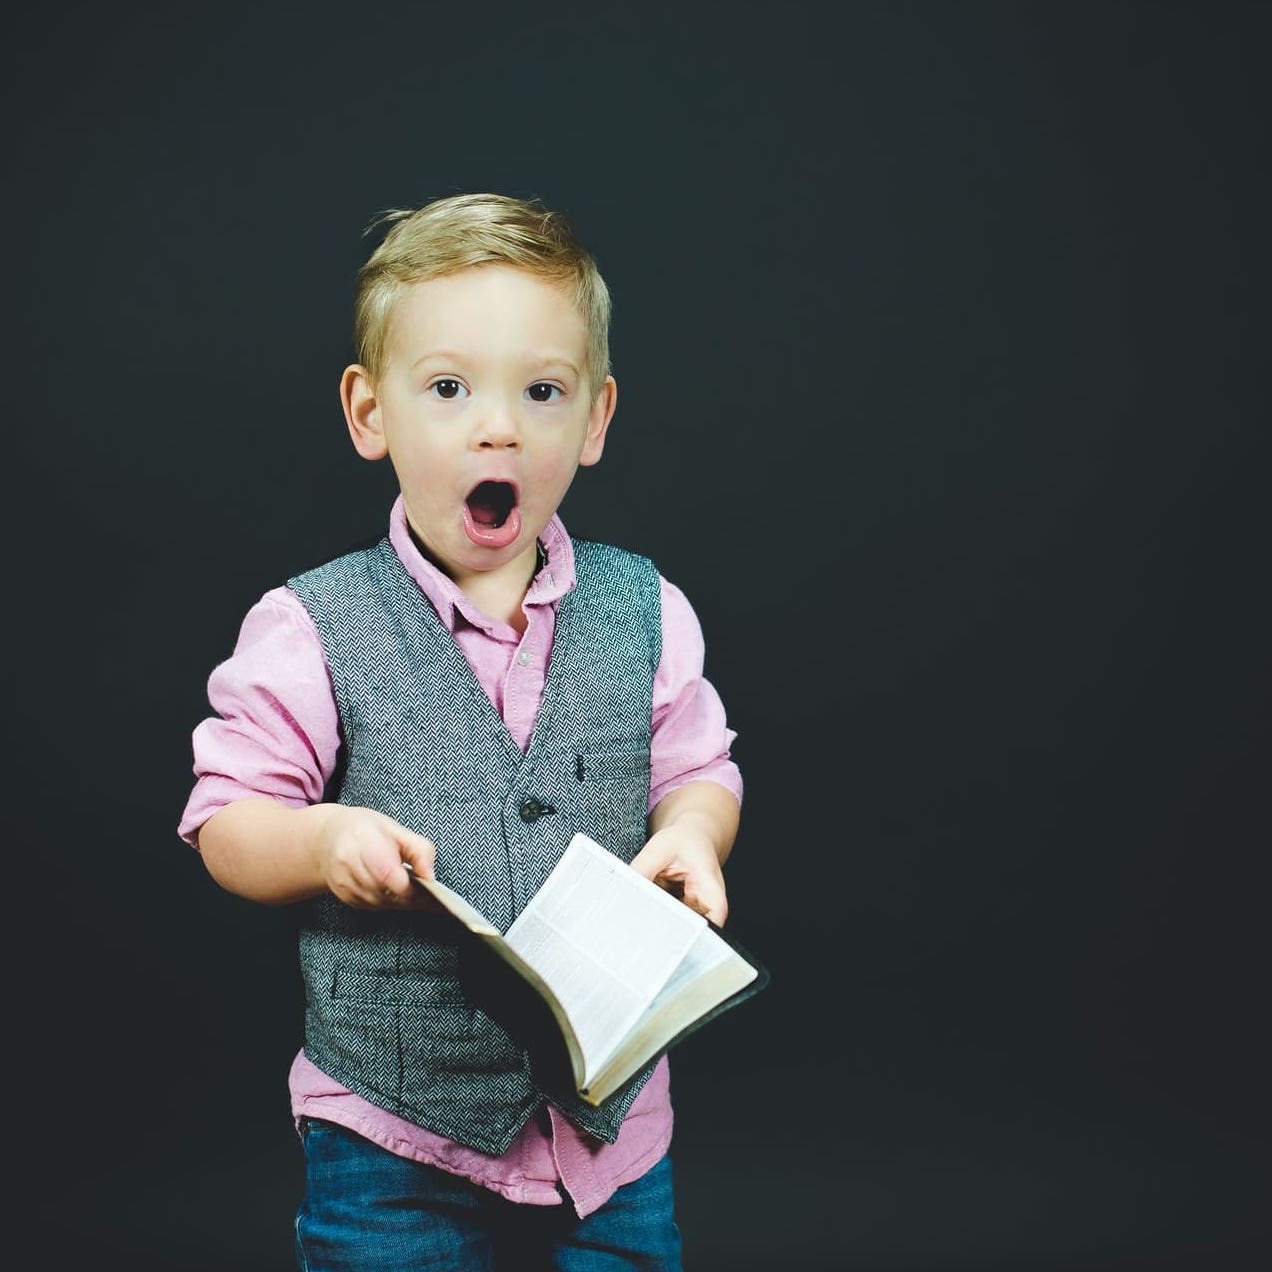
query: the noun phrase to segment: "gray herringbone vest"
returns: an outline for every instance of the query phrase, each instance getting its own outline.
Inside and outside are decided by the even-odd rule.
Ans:
[[[327,797],[382,811],[436,843],[436,874],[505,931],[542,883],[574,833],[581,830],[629,861],[644,843],[649,790],[652,683],[661,652],[660,584],[652,562],[621,550],[576,539],[577,586],[561,599],[543,701],[527,753],[523,755],[435,610],[386,540],[288,580],[315,622],[330,669],[342,732],[342,764]],[[300,960],[306,988],[305,1053],[330,1076],[383,1108],[484,1152],[501,1154],[545,1096],[579,1126],[610,1143],[653,1065],[596,1109],[532,1066],[528,1053],[463,992],[460,948],[447,916],[354,910],[328,894],[309,904],[300,932]]]

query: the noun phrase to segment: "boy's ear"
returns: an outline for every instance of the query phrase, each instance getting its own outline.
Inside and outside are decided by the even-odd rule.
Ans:
[[[343,373],[340,384],[340,395],[349,432],[354,446],[360,456],[371,461],[383,459],[388,453],[387,443],[381,425],[379,408],[374,386],[366,369],[359,365],[350,365]]]
[[[616,408],[617,396],[617,386],[613,376],[608,376],[594,400],[589,417],[587,433],[579,461],[580,466],[590,466],[596,464],[601,458],[608,426]]]

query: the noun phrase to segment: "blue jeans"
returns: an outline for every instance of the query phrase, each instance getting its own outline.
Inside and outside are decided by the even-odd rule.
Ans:
[[[395,1155],[346,1128],[311,1118],[303,1123],[307,1191],[296,1215],[296,1254],[301,1272],[416,1272],[425,1268],[454,1272],[681,1272],[681,1238],[673,1217],[671,1160],[665,1156],[640,1178],[619,1188],[604,1206],[581,1220],[569,1203],[545,1206],[516,1204],[460,1176]]]

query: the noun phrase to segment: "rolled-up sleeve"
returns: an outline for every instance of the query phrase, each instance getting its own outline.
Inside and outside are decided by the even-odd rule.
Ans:
[[[741,803],[743,787],[740,771],[730,752],[737,733],[729,727],[724,706],[716,689],[704,676],[705,642],[698,618],[681,590],[663,578],[661,586],[663,643],[661,659],[654,685],[650,809],[672,791],[694,780],[712,780],[728,788]]]
[[[290,589],[278,588],[266,593],[244,618],[233,654],[213,670],[208,681],[208,698],[213,714],[198,723],[192,735],[195,782],[179,823],[178,835],[196,848],[199,827],[223,805],[249,796],[268,796],[295,808],[320,801],[335,765],[339,742],[338,720],[329,675],[319,638],[306,611]]]

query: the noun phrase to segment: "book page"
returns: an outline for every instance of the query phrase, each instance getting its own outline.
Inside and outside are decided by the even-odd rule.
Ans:
[[[680,967],[630,1029],[627,1039],[613,1052],[581,1093],[589,1102],[599,1103],[649,1059],[710,1010],[740,991],[757,978],[758,971],[710,927],[704,927]]]
[[[546,980],[573,1023],[590,1077],[662,990],[707,924],[706,920],[586,836],[578,834],[537,895],[507,931],[506,942]]]
[[[436,879],[416,878],[417,882],[497,956],[511,966],[546,1002],[556,1020],[569,1052],[576,1085],[585,1079],[585,1065],[583,1053],[573,1025],[557,995],[533,966],[505,941],[498,929],[459,894]]]

